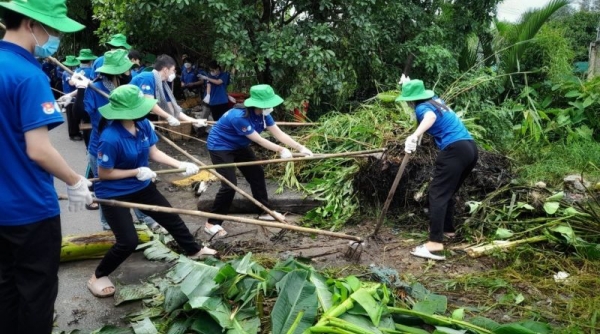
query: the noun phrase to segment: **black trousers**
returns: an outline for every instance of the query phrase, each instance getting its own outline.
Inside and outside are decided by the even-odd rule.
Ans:
[[[258,166],[250,166],[238,167],[250,185],[253,197],[262,204],[268,207],[268,195],[266,187],[265,177],[263,167]],[[252,161],[256,161],[256,157],[250,146],[239,150],[216,151],[208,150],[213,164],[217,164]],[[227,215],[235,195],[236,191],[228,185],[222,182],[210,212],[217,214]],[[217,172],[235,185],[237,185],[237,180],[234,168],[218,168]],[[208,223],[218,225],[222,224],[222,220],[208,219]]]
[[[210,106],[211,114],[215,122],[219,120],[223,115],[225,113],[229,110],[229,105],[230,104],[226,103],[225,104],[213,105]]]
[[[455,203],[454,196],[477,163],[478,157],[478,151],[474,142],[470,140],[463,140],[451,144],[437,155],[434,176],[429,189],[430,231],[429,240],[435,242],[443,243],[443,232],[455,232],[453,217],[454,213]]]
[[[95,274],[98,278],[106,276],[110,274],[133,253],[138,244],[138,238],[129,208],[118,207],[106,205],[102,205],[101,209],[116,238],[116,242],[106,254],[96,269]],[[200,249],[200,247],[179,215],[175,214],[143,210],[139,210],[151,217],[168,231],[188,256],[197,253]],[[156,188],[155,184],[151,183],[145,188],[131,194],[111,198],[116,200],[151,205],[171,207],[170,203],[167,200]]]
[[[82,135],[79,126],[81,122],[81,118],[80,116],[76,111],[73,103],[71,103],[66,106],[67,121],[69,138],[72,138],[77,136],[81,137]]]
[[[58,272],[62,239],[60,215],[31,224],[16,226],[0,226],[0,332],[18,334],[48,334],[52,332],[54,305],[58,291]]]

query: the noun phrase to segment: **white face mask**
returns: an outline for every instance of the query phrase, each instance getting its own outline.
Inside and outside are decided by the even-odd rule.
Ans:
[[[167,77],[168,82],[172,82],[175,79],[176,75],[175,73],[171,73],[168,77],[168,79]]]
[[[262,108],[262,113],[264,116],[268,116],[269,115],[273,112],[273,108],[264,108],[263,110]]]

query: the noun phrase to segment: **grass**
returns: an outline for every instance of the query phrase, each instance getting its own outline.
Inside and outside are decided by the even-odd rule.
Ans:
[[[595,182],[600,179],[600,170],[589,162],[591,162],[597,165],[600,160],[600,143],[593,141],[579,141],[567,145],[555,143],[539,148],[533,148],[529,145],[523,145],[514,154],[518,160],[523,162],[516,170],[520,178],[533,183],[543,181],[552,186],[557,186],[561,184],[563,179],[566,175],[583,173],[587,180]]]

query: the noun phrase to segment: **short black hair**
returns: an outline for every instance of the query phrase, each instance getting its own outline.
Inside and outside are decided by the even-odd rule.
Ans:
[[[129,51],[128,56],[129,59],[135,59],[142,60],[142,57],[140,52],[132,49],[132,50]]]
[[[213,61],[210,61],[208,65],[209,69],[217,69],[221,70],[221,67],[216,60],[211,60]]]
[[[165,68],[175,67],[176,66],[176,62],[175,61],[171,56],[163,54],[157,57],[155,62],[154,65],[154,69],[158,71],[159,71]]]
[[[14,30],[19,28],[21,24],[24,19],[30,18],[22,14],[15,12],[14,11],[5,9],[3,12],[2,19],[7,30]]]

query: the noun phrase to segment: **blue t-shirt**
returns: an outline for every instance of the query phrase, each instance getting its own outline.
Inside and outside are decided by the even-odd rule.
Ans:
[[[95,78],[94,73],[94,69],[93,71],[92,67],[83,67],[79,66],[81,67],[77,67],[74,72],[77,73],[83,73],[84,76],[89,79],[93,79]]]
[[[52,79],[53,75],[53,73],[51,72],[55,71],[55,67],[50,61],[46,61],[41,65],[42,70],[46,75],[49,78],[47,79]]]
[[[71,75],[67,72],[63,72],[62,75],[62,89],[63,93],[68,94],[76,90],[76,87],[69,84],[69,79],[70,81]]]
[[[121,169],[125,170],[134,169],[141,167],[148,167],[149,153],[149,149],[157,143],[158,139],[148,120],[146,119],[136,122],[137,134],[134,136],[124,128],[120,121],[114,121],[103,130],[100,137],[100,142],[97,156],[98,158],[98,166],[107,169]],[[147,187],[152,180],[140,181],[135,177],[129,178],[114,180],[103,180],[95,184],[95,193],[98,198],[112,198],[133,193]]]
[[[216,80],[221,79],[223,82],[219,85],[209,82],[211,86],[210,98],[209,105],[217,105],[224,104],[229,102],[228,97],[227,91],[227,87],[230,81],[230,76],[228,72],[220,72],[218,76],[214,76],[210,75],[208,77]]]
[[[427,112],[434,112],[436,115],[436,119],[434,123],[426,132],[434,137],[436,144],[440,150],[444,150],[448,145],[461,140],[474,140],[462,122],[455,113],[448,106],[446,111],[440,110],[430,103],[426,102],[418,105],[415,110],[418,122],[421,122]],[[444,101],[434,96],[435,101],[444,105]]]
[[[98,109],[103,106],[109,103],[108,99],[90,88],[86,88],[85,90],[83,103],[85,111],[89,114],[92,127],[92,129],[88,146],[88,152],[95,157],[97,155],[100,136],[99,135],[98,128],[102,117]],[[105,93],[110,94],[110,92],[101,81],[93,82],[93,85]],[[97,170],[92,172],[97,173]]]
[[[255,132],[260,133],[264,131],[266,127],[275,125],[275,122],[270,114],[263,118],[263,115],[256,115],[253,108],[247,109],[249,117],[244,117],[246,113],[246,109],[238,109],[234,108],[226,112],[213,127],[210,132],[207,141],[207,148],[214,151],[229,150],[235,150],[247,147],[252,142],[247,136]]]
[[[138,75],[143,72],[145,68],[144,66],[142,66],[135,68],[131,68],[131,70],[130,70],[132,78]]]
[[[154,72],[143,72],[132,78],[130,84],[138,86],[140,88],[144,95],[150,95],[157,99],[156,91],[156,87],[154,75]],[[170,102],[169,95],[165,92],[166,102]],[[162,90],[165,90],[164,86]]]
[[[94,61],[92,65],[91,76],[93,76],[89,79],[94,79],[100,76],[101,74],[96,72],[96,70],[102,66],[103,66],[104,60],[104,56],[101,56],[94,60]]]
[[[0,40],[0,110],[0,150],[2,157],[0,164],[0,194],[2,194],[2,203],[0,207],[0,226],[13,226],[33,223],[59,215],[60,209],[52,175],[44,170],[28,157],[26,150],[25,132],[46,126],[49,130],[63,123],[63,117],[52,93],[47,78],[40,65],[31,53],[17,45]]]
[[[184,84],[188,84],[193,83],[199,81],[197,78],[197,72],[192,68],[188,69],[190,70],[184,68],[181,74],[181,80]]]

